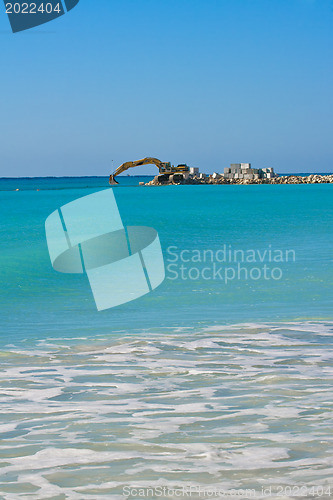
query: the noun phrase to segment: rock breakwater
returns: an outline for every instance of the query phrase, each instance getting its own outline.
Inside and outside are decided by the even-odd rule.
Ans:
[[[181,181],[177,182],[172,181],[160,182],[157,175],[154,179],[147,183],[140,183],[140,185],[152,186],[167,185],[172,185],[187,184],[191,185],[210,184],[230,184],[234,185],[263,184],[306,184],[329,183],[333,183],[333,174],[328,174],[322,175],[316,174],[312,174],[307,176],[295,175],[277,176],[270,179],[265,178],[263,179],[229,179],[222,176],[217,178],[212,175],[202,178],[196,176],[190,177]]]

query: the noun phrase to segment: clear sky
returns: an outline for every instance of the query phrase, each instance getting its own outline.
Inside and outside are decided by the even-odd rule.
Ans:
[[[30,31],[12,34],[2,2],[0,15],[1,69],[0,125],[1,131],[0,176],[75,175],[107,175],[122,162],[154,155],[162,160],[198,166],[204,172],[221,171],[232,162],[251,162],[256,167],[273,166],[277,172],[333,172],[332,114],[333,110],[333,4],[331,0],[81,0],[77,7],[62,17]],[[135,173],[157,172],[153,167],[142,168]]]

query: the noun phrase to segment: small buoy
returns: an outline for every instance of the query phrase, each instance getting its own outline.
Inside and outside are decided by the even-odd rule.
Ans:
[[[14,190],[17,191],[19,191],[19,189]]]
[[[40,191],[40,189],[37,189],[37,191]]]

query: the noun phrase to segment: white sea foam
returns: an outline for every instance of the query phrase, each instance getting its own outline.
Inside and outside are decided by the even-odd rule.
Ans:
[[[177,486],[182,485],[223,485],[227,488],[245,488],[253,484],[259,489],[266,484],[326,484],[332,474],[332,411],[333,350],[328,338],[333,332],[333,323],[301,323],[233,325],[212,327],[195,331],[187,328],[165,329],[164,333],[144,332],[140,335],[102,336],[96,339],[50,339],[30,348],[8,344],[3,357],[0,390],[0,411],[2,415],[0,453],[2,462],[0,492],[5,500],[53,498],[57,496],[75,500],[94,499],[100,494],[113,499],[122,498],[122,487],[129,484]]]

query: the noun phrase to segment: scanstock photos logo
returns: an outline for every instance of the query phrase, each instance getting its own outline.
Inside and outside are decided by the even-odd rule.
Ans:
[[[63,15],[75,7],[79,2],[79,0],[36,0],[32,1],[18,0],[10,2],[6,0],[4,0],[5,7],[11,26],[12,30],[14,33],[33,28],[53,20]]]
[[[52,265],[55,270],[61,273],[74,273],[87,275],[96,306],[99,311],[115,307],[143,296],[151,292],[164,281],[165,275],[164,261],[158,234],[154,228],[143,226],[124,226],[120,214],[113,191],[110,188],[75,200],[59,208],[48,217],[45,224],[47,242]]]

